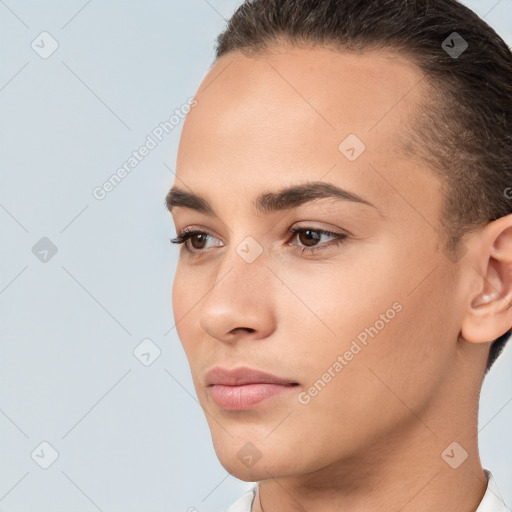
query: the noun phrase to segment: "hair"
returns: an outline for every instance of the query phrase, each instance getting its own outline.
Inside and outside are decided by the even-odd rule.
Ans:
[[[216,60],[231,52],[239,51],[248,56],[268,53],[286,44],[296,47],[319,46],[354,52],[389,50],[408,58],[424,73],[424,100],[420,108],[402,128],[403,134],[401,149],[411,155],[416,155],[442,178],[442,209],[439,221],[445,241],[445,253],[455,262],[463,249],[463,235],[512,212],[511,196],[507,192],[512,185],[512,53],[501,37],[481,18],[456,0],[247,0],[234,12],[225,30],[217,37]],[[491,343],[486,369],[486,374],[502,351],[512,332],[511,328]],[[457,32],[468,45],[461,54],[449,54],[449,47],[454,47],[453,32]]]

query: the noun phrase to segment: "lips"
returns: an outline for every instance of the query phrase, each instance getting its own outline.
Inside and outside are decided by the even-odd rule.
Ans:
[[[246,367],[241,367],[231,370],[215,367],[207,373],[206,378],[207,389],[215,403],[220,407],[227,410],[243,410],[248,409],[263,401],[289,392],[296,387],[298,383],[264,372]]]
[[[234,386],[257,383],[280,384],[298,384],[291,381],[271,374],[245,367],[240,367],[235,369],[229,370],[218,367],[215,367],[206,374],[206,383],[208,386],[215,385],[227,385]]]

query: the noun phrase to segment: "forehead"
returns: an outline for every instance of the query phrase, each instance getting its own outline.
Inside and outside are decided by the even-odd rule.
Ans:
[[[201,85],[196,95],[199,105],[189,116],[191,122],[204,119],[200,114],[208,116],[211,122],[216,121],[215,134],[235,135],[241,127],[246,133],[251,127],[263,137],[270,128],[291,128],[295,121],[301,121],[305,132],[316,124],[320,128],[341,134],[348,131],[357,132],[362,136],[375,133],[388,134],[390,128],[413,108],[421,104],[423,91],[421,85],[425,77],[410,60],[396,53],[385,51],[358,53],[316,47],[274,50],[275,53],[247,57],[238,52],[226,55],[216,62]],[[250,116],[251,126],[246,124]]]
[[[302,180],[326,178],[352,190],[390,199],[397,194],[397,187],[407,194],[407,188],[420,182],[429,187],[436,186],[435,179],[427,174],[421,165],[411,165],[411,156],[400,149],[408,137],[404,125],[412,119],[422,102],[424,76],[416,66],[406,58],[391,52],[352,53],[323,48],[288,48],[265,54],[249,57],[237,52],[223,56],[212,68],[196,93],[197,105],[188,115],[183,129],[177,161],[177,176],[197,192],[204,192],[207,179],[209,189],[237,190],[247,196]],[[360,156],[351,161],[344,152],[351,145]],[[412,193],[411,201],[421,199]]]

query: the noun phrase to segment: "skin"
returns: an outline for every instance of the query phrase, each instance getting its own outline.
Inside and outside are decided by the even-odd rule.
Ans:
[[[466,235],[464,256],[456,261],[443,251],[439,221],[441,203],[439,178],[412,154],[400,150],[401,127],[423,100],[422,74],[410,61],[390,52],[347,53],[323,48],[280,48],[270,53],[249,57],[237,52],[224,56],[213,66],[196,94],[197,105],[186,118],[179,147],[175,185],[206,198],[217,215],[213,216],[180,206],[171,209],[177,234],[184,228],[196,228],[210,234],[202,254],[193,257],[182,247],[173,285],[173,305],[176,328],[189,362],[197,395],[206,415],[217,456],[226,470],[239,479],[260,482],[252,512],[268,512],[305,510],[323,512],[476,510],[488,485],[478,456],[477,433],[478,400],[490,343],[512,325],[512,214]],[[205,386],[206,372],[215,366],[227,368],[247,366],[298,382],[296,390],[260,403],[249,410],[229,411],[216,406]],[[324,198],[287,211],[260,213],[250,203],[259,194],[310,180],[327,181],[361,196],[376,206]],[[305,405],[298,400],[350,346],[357,335],[375,323],[396,301],[403,307],[325,387]],[[299,254],[298,249],[307,245],[307,237],[288,233],[294,225],[349,234],[338,247],[324,234],[316,245],[332,246],[316,255]],[[365,143],[367,149],[352,163],[337,148],[350,132]],[[254,238],[264,251],[249,264],[235,250],[248,235]],[[440,455],[455,440],[469,455],[455,470]],[[244,465],[236,453],[250,441],[262,456],[251,468]],[[497,296],[486,303],[482,299],[493,292]]]

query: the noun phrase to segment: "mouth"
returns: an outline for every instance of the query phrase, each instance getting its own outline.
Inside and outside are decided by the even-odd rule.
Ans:
[[[247,410],[262,402],[285,395],[298,386],[296,382],[257,370],[246,367],[241,367],[231,370],[216,367],[209,371],[206,377],[207,390],[214,402],[224,410]]]

